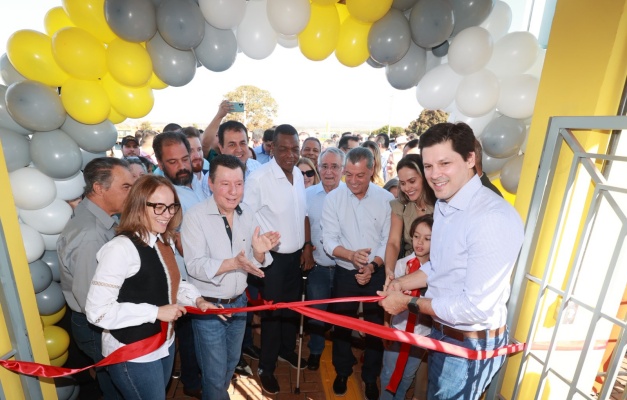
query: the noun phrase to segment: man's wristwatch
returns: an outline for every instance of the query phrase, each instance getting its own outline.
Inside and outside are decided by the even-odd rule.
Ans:
[[[371,261],[370,263],[373,267],[373,273],[375,273],[381,266],[377,263],[375,261]]]
[[[307,245],[309,245],[313,247],[313,243],[310,241],[306,241],[303,246],[303,250]]]
[[[417,302],[419,298],[417,297],[412,297],[407,306],[408,311],[414,314],[419,314],[419,308]]]

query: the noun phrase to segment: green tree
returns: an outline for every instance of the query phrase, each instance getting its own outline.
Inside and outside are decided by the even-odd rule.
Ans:
[[[150,121],[141,121],[140,126],[139,124],[138,130],[153,130],[152,125]]]
[[[386,125],[376,130],[372,131],[372,134],[377,135],[381,133],[389,134],[391,139],[395,138],[399,135],[403,134],[405,131],[402,127],[398,127]]]
[[[243,123],[249,131],[260,129],[264,130],[274,126],[274,120],[278,114],[278,104],[272,96],[269,91],[250,85],[238,86],[235,90],[225,94],[225,98],[233,102],[241,102],[245,103],[245,111],[231,113],[227,115],[226,119],[236,120]]]
[[[412,121],[409,125],[405,130],[406,134],[415,133],[419,136],[432,126],[438,123],[446,122],[448,118],[449,114],[444,111],[440,110],[423,110],[420,114],[418,119]]]

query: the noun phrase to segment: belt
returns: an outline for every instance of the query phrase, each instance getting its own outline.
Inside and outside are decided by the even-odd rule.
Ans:
[[[224,299],[209,297],[203,296],[203,299],[207,301],[212,303],[223,304],[230,304],[236,301],[242,295],[238,295],[230,299]]]
[[[461,330],[433,321],[432,327],[440,331],[445,335],[456,340],[460,341],[464,341],[465,338],[483,339],[496,337],[504,333],[506,329],[506,325],[492,330],[468,331]]]
[[[316,263],[315,262],[315,266],[326,268],[330,268],[328,269],[334,268],[337,266],[335,265],[328,265],[330,266],[323,265]]]

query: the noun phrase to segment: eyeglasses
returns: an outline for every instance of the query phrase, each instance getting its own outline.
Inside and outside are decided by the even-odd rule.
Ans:
[[[164,214],[166,210],[172,215],[176,214],[180,209],[182,204],[178,203],[173,203],[169,205],[166,205],[162,203],[156,203],[146,202],[146,206],[151,207],[152,207],[155,215],[160,215]]]
[[[306,176],[310,178],[314,177],[315,173],[315,171],[313,170],[310,170],[306,171],[301,171],[304,177],[305,176]]]
[[[340,170],[341,168],[341,166],[336,164],[329,165],[327,164],[323,164],[319,166],[320,170],[330,170],[336,172]]]

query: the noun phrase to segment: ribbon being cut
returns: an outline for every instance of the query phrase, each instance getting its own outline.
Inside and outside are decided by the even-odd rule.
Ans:
[[[250,312],[288,308],[311,318],[350,329],[357,330],[384,339],[401,342],[406,344],[446,353],[463,358],[478,360],[515,353],[524,350],[526,343],[511,344],[494,350],[476,351],[414,334],[375,324],[355,318],[351,318],[308,307],[312,305],[359,301],[364,302],[375,302],[381,300],[380,296],[363,296],[281,303],[259,302],[263,304],[248,307],[224,309],[210,309],[204,312],[194,307],[186,307],[188,313],[201,315],[206,314],[228,314],[242,312]],[[0,365],[7,369],[17,373],[41,377],[53,378],[72,375],[93,367],[101,367],[131,360],[151,352],[160,347],[165,340],[167,324],[162,322],[162,331],[158,334],[120,348],[96,364],[80,369],[72,369],[24,361],[0,360]]]

